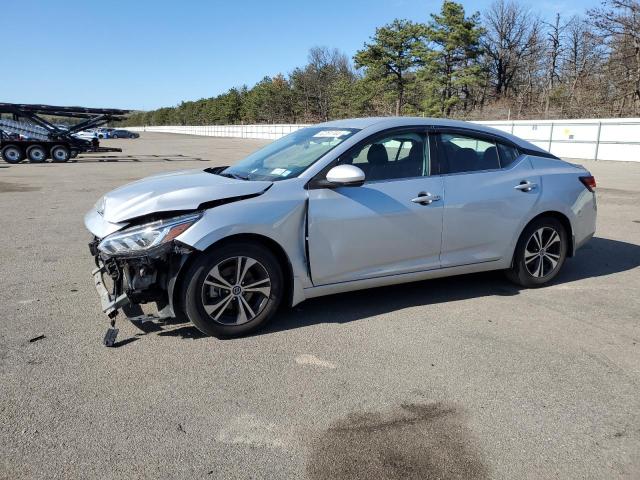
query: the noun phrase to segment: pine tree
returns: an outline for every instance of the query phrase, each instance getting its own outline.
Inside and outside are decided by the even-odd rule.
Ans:
[[[440,14],[432,14],[426,30],[428,46],[426,60],[426,68],[420,72],[420,78],[425,84],[427,95],[424,105],[427,114],[442,116],[449,116],[455,108],[466,112],[474,106],[473,92],[482,83],[483,73],[479,58],[481,53],[480,42],[483,30],[479,22],[479,14],[476,13],[470,17],[465,16],[464,6],[455,2],[444,0]]]
[[[400,115],[405,102],[405,93],[409,84],[415,81],[415,70],[424,64],[424,26],[407,20],[396,19],[390,24],[377,29],[371,43],[365,44],[365,48],[357,52],[354,58],[357,67],[366,69],[366,78],[378,85],[391,90],[395,99],[395,114]]]

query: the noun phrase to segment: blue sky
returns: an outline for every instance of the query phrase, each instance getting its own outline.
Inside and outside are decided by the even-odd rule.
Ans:
[[[233,86],[252,85],[264,76],[290,72],[294,67],[304,65],[309,47],[316,46],[336,47],[352,56],[374,32],[376,28],[397,17],[426,22],[429,14],[439,10],[441,2],[422,0],[374,0],[270,1],[108,0],[0,0],[0,20],[3,42],[0,67],[0,102],[40,103],[102,107],[150,109],[216,95]],[[567,17],[599,4],[599,0],[543,0],[534,4],[535,12],[550,18],[558,11]],[[462,2],[468,12],[485,10],[492,0],[471,0]]]

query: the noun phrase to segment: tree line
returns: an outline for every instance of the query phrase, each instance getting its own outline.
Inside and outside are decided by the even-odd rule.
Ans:
[[[290,123],[313,123],[331,119],[366,116],[411,115],[474,119],[491,118],[495,119],[609,117],[640,116],[640,4],[638,0],[605,0],[601,7],[587,10],[583,16],[566,17],[559,13],[550,21],[540,18],[525,4],[510,0],[497,0],[483,13],[467,14],[462,4],[445,0],[439,13],[431,15],[426,23],[399,19],[376,29],[375,33],[351,59],[337,49],[314,47],[309,52],[307,64],[285,75],[268,76],[252,87],[235,87],[216,97],[184,102],[177,106],[132,114],[126,121],[126,125],[180,125]]]

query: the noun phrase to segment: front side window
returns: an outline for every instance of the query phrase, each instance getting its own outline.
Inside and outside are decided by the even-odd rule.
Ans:
[[[352,164],[362,169],[365,174],[366,181],[371,181],[409,178],[429,175],[429,152],[428,137],[421,133],[406,132],[388,135],[366,143],[350,152],[340,159],[341,164]]]
[[[357,129],[341,129],[322,127],[307,127],[299,130],[277,140],[250,155],[234,165],[222,171],[220,175],[249,180],[264,180],[275,181],[296,177],[324,155],[358,131]]]

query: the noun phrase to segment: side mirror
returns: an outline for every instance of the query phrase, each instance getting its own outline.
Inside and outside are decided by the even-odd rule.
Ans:
[[[326,179],[328,182],[334,186],[360,186],[364,184],[365,178],[364,172],[357,166],[346,164],[345,164],[332,167],[327,174]]]

